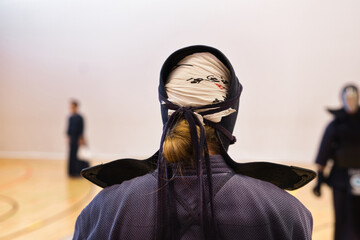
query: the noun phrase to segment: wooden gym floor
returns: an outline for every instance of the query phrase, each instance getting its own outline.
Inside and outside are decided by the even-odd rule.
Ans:
[[[81,211],[101,189],[81,178],[69,178],[66,174],[66,162],[53,160],[28,160],[0,159],[0,240],[9,240],[15,239],[38,240],[42,239],[51,240],[65,240],[72,239],[72,235],[76,218]],[[314,197],[311,191],[314,184],[313,182],[299,190],[290,192],[295,196],[312,212],[314,221],[313,240],[332,240],[333,224],[333,215],[330,189],[325,186],[323,188],[323,194],[321,198]],[[313,168],[313,166],[300,166],[303,167]]]

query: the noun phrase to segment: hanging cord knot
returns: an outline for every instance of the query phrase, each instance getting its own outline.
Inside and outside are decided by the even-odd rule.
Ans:
[[[216,123],[206,120],[206,115],[217,113],[231,107],[237,102],[241,92],[241,84],[236,96],[223,102],[198,107],[186,106],[179,106],[171,102],[163,96],[159,94],[159,99],[166,108],[174,111],[168,118],[163,131],[159,152],[158,165],[158,201],[157,224],[156,239],[179,239],[179,227],[177,215],[176,195],[172,179],[172,171],[168,169],[167,162],[163,155],[163,145],[166,137],[170,130],[175,126],[179,119],[184,118],[188,122],[193,150],[194,161],[196,167],[198,187],[199,192],[198,197],[198,207],[200,224],[203,239],[218,239],[218,233],[213,203],[213,190],[211,166],[208,146],[206,141],[205,132],[203,125],[206,124],[223,133],[229,139],[232,144],[237,140],[227,129]],[[205,180],[204,171],[206,172],[207,183]],[[210,211],[207,207],[210,206]],[[204,116],[204,122],[202,119]]]
[[[194,113],[194,108],[190,106],[181,106],[183,107],[179,107],[176,111],[180,112],[184,114],[187,112],[190,113]]]
[[[168,110],[172,110],[176,112],[180,111],[183,112],[192,112],[193,115],[198,115],[199,120],[204,124],[206,124],[212,127],[223,134],[229,141],[230,144],[234,144],[237,140],[235,136],[233,136],[231,132],[219,124],[206,119],[207,115],[218,113],[232,107],[238,100],[241,94],[242,90],[242,85],[240,84],[237,91],[236,95],[233,97],[224,101],[197,107],[187,106],[179,106],[169,101],[167,98],[160,94],[159,99],[162,105],[166,107]],[[168,120],[170,120],[171,116]]]
[[[198,199],[199,203],[198,206],[200,225],[201,226],[204,239],[216,239],[217,234],[213,206],[213,192],[211,166],[208,148],[205,135],[205,130],[202,123],[195,112],[194,112],[196,108],[188,106],[177,106],[167,101],[166,106],[175,111],[169,118],[165,125],[161,141],[160,151],[158,162],[158,203],[157,228],[157,239],[171,239],[178,235],[178,229],[176,203],[176,196],[172,179],[172,172],[169,172],[166,159],[163,156],[163,145],[166,137],[169,132],[176,124],[179,119],[184,118],[188,122],[193,150],[193,155],[196,168],[199,194]],[[205,180],[204,170],[206,172],[207,184]],[[209,214],[208,205],[210,202],[210,212]],[[204,165],[206,169],[202,169]]]

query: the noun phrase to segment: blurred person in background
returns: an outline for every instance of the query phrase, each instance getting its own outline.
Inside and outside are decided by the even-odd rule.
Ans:
[[[335,215],[335,225],[334,240],[360,240],[360,122],[359,99],[358,88],[354,85],[346,85],[341,92],[341,96],[343,108],[335,110],[328,110],[335,117],[327,126],[323,135],[315,162],[318,169],[318,181],[313,191],[316,196],[321,196],[321,185],[326,182],[332,189],[333,195],[333,203]],[[324,170],[330,159],[333,164],[329,176],[324,176]]]
[[[80,176],[80,171],[84,168],[88,167],[90,165],[86,162],[78,159],[78,153],[79,147],[86,144],[84,136],[84,120],[82,116],[78,113],[79,106],[79,102],[76,100],[70,100],[70,115],[68,121],[67,135],[69,147],[68,168],[68,175],[71,177],[76,177]]]

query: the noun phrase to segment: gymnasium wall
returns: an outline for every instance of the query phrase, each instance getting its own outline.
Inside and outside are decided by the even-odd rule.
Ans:
[[[162,127],[157,96],[158,75],[163,62],[173,51],[189,45],[204,44],[218,48],[229,58],[244,88],[235,132],[238,142],[230,148],[230,153],[236,161],[265,160],[290,163],[294,162],[311,163],[315,156],[324,127],[331,118],[325,111],[326,107],[340,107],[339,90],[346,82],[359,83],[360,75],[360,2],[355,0],[250,0],[203,1],[199,0],[169,1],[165,0],[102,1],[97,0],[1,0],[0,5],[0,157],[34,159],[67,159],[65,133],[69,98],[77,98],[81,103],[80,110],[86,118],[86,137],[96,160],[103,162],[123,157],[148,157],[158,149]]]

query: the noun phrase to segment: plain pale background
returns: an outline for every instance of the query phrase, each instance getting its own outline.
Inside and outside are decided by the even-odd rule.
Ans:
[[[65,138],[69,99],[75,97],[81,102],[80,110],[86,119],[86,137],[94,155],[94,160],[107,161],[124,157],[147,158],[158,149],[162,127],[157,92],[159,72],[163,62],[173,51],[186,46],[198,44],[210,45],[219,49],[229,58],[244,88],[241,98],[238,119],[234,134],[239,141],[230,148],[230,154],[237,161],[265,161],[311,163],[314,159],[324,128],[331,119],[325,107],[340,107],[339,92],[345,83],[360,83],[360,0],[234,0],[214,1],[186,0],[182,1],[154,0],[113,1],[87,0],[0,0],[0,157],[34,159],[32,158],[66,159],[67,149]]]

